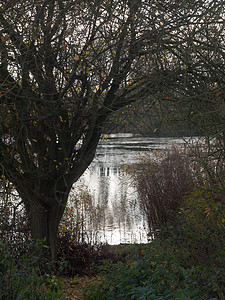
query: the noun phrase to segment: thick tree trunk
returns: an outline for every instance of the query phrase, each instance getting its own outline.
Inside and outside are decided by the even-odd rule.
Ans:
[[[62,216],[65,209],[65,205],[67,201],[68,195],[66,195],[66,200],[64,194],[63,201],[59,201],[59,198],[55,199],[54,204],[49,206],[43,203],[41,199],[37,199],[36,201],[32,200],[27,211],[30,224],[31,231],[31,235],[34,240],[44,240],[44,244],[50,248],[43,248],[43,255],[51,260],[54,265],[57,258],[57,236],[58,226]]]
[[[17,190],[24,203],[27,213],[31,231],[31,235],[34,240],[44,240],[45,245],[49,246],[48,257],[55,265],[57,257],[57,236],[58,226],[66,207],[69,193],[74,182],[76,182],[83,173],[94,158],[96,146],[94,149],[89,151],[90,153],[85,156],[85,159],[81,160],[77,163],[77,168],[72,168],[70,173],[65,176],[59,176],[58,181],[56,177],[55,179],[44,178],[31,181],[23,174],[23,180],[19,181],[14,181]],[[46,258],[46,247],[44,250]],[[97,145],[97,138],[95,142]]]

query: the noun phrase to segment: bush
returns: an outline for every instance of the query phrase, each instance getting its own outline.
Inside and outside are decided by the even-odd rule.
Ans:
[[[189,192],[193,190],[195,182],[192,173],[191,164],[191,160],[182,150],[174,146],[170,149],[166,149],[164,152],[156,153],[155,157],[146,156],[142,163],[131,166],[128,167],[128,173],[132,176],[135,187],[136,186],[139,196],[141,209],[143,210],[147,218],[148,224],[150,231],[156,232],[156,231],[169,222],[173,222],[176,214],[185,202],[185,195]]]
[[[190,269],[186,269],[180,266],[178,262],[171,256],[165,254],[151,253],[151,249],[146,249],[141,251],[143,258],[134,258],[126,263],[119,262],[106,268],[103,273],[105,278],[99,285],[91,286],[84,292],[84,299],[199,299],[199,296],[197,288],[196,272]]]
[[[127,251],[126,262],[119,262],[102,268],[102,273],[104,280],[97,285],[88,287],[84,295],[84,299],[204,299],[224,299],[225,281],[225,258],[224,243],[225,233],[220,228],[207,225],[206,221],[201,225],[206,227],[202,231],[197,227],[195,223],[190,223],[183,213],[177,217],[178,223],[176,227],[170,226],[163,227],[156,238],[149,244],[129,247]],[[199,219],[199,224],[203,221]]]
[[[44,273],[40,263],[41,259],[39,256],[40,251],[40,247],[42,247],[42,243],[33,243],[31,242],[27,248],[27,254],[22,255],[18,259],[16,253],[12,253],[12,248],[9,252],[4,246],[2,242],[0,244],[0,299],[5,300],[12,300],[17,299],[26,300],[33,299],[31,300],[48,299],[62,299],[60,291],[60,286],[57,280],[51,273],[49,267],[49,273]]]
[[[196,145],[184,152],[177,148],[173,148],[157,155],[155,159],[147,157],[143,163],[128,168],[128,172],[132,175],[140,196],[140,204],[146,215],[151,229],[154,237],[150,244],[140,251],[138,255],[128,255],[125,263],[120,262],[106,267],[103,272],[105,278],[98,286],[91,286],[85,291],[84,299],[221,299],[225,299],[225,253],[224,249],[225,233],[224,229],[225,221],[224,185],[225,181],[224,163],[224,153],[223,148],[218,148],[217,141],[212,145]]]
[[[127,167],[128,172],[131,176],[139,194],[140,206],[146,215],[150,231],[156,232],[168,223],[175,226],[177,214],[186,203],[189,195],[204,206],[207,216],[213,219],[223,227],[225,223],[224,209],[225,203],[224,197],[225,193],[225,175],[224,150],[221,145],[221,141],[215,140],[211,141],[201,140],[192,144],[186,144],[185,150],[174,145],[169,149],[156,153],[154,157],[146,156],[143,158],[143,162]],[[192,204],[193,214],[195,210]]]
[[[65,237],[71,241],[76,245],[84,243],[95,243],[97,239],[96,232],[93,233],[92,231],[97,214],[96,209],[93,204],[93,199],[86,187],[83,185],[80,187],[79,185],[76,189],[76,196],[75,198],[72,192],[68,205],[65,210],[64,214],[60,222],[58,233],[59,240],[64,237]]]
[[[156,239],[152,241],[152,247],[155,247],[157,253],[165,253],[176,258],[181,266],[186,269],[192,269],[199,273],[198,288],[202,297],[199,299],[224,299],[225,297],[224,290],[225,292],[225,253],[224,249],[225,241],[225,234],[224,229],[220,227],[206,215],[203,205],[197,202],[193,203],[193,199],[189,198],[181,213],[176,217],[176,226],[172,226],[169,224],[160,230]]]
[[[95,260],[96,253],[95,248],[88,243],[89,237],[87,232],[88,222],[91,215],[94,214],[94,209],[92,203],[92,198],[88,192],[83,188],[78,190],[76,194],[78,197],[71,199],[70,204],[65,210],[64,214],[61,220],[58,231],[57,244],[58,253],[59,269],[64,275],[68,275],[73,276],[77,274],[88,274],[91,262]]]

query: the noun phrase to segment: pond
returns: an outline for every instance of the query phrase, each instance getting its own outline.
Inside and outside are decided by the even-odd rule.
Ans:
[[[99,143],[97,150],[95,159],[76,185],[75,190],[80,186],[86,186],[93,200],[93,205],[96,210],[95,219],[89,225],[90,234],[97,236],[98,241],[105,242],[109,244],[132,243],[143,243],[147,242],[148,227],[144,215],[140,209],[138,203],[138,195],[130,177],[123,171],[125,166],[140,161],[144,154],[154,155],[154,151],[159,151],[174,143],[179,144],[184,143],[183,138],[158,138],[146,137],[130,134],[111,134]]]

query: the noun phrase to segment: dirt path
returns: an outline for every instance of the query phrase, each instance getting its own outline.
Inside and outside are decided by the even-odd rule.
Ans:
[[[60,278],[60,281],[63,282],[64,286],[62,290],[63,290],[63,295],[65,298],[66,299],[73,299],[80,300],[82,299],[82,295],[84,288],[93,283],[97,283],[103,278],[99,276],[94,276],[90,277],[86,276],[82,277],[77,277],[77,276],[73,278]]]

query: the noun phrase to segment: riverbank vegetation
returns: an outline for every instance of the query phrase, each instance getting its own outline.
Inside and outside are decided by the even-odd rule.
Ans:
[[[115,264],[111,264],[103,269],[104,279],[100,284],[89,287],[86,292],[84,299],[225,299],[225,268],[225,204],[224,149],[219,148],[220,143],[216,141],[208,147],[204,144],[194,146],[184,150],[173,148],[168,150],[164,153],[158,153],[154,159],[146,157],[142,164],[131,166],[128,170],[134,178],[134,182],[137,186],[141,200],[140,204],[146,215],[151,230],[149,234],[150,243],[146,245],[132,246],[127,250],[126,261]]]
[[[147,218],[150,230],[148,244],[111,246],[98,244],[92,245],[83,242],[86,217],[88,221],[88,210],[91,206],[91,201],[87,192],[83,191],[80,201],[76,206],[77,210],[67,209],[60,225],[58,240],[58,263],[55,269],[44,258],[40,256],[42,243],[32,243],[29,232],[21,216],[22,232],[6,230],[7,226],[1,228],[1,252],[1,299],[34,299],[65,299],[67,296],[76,299],[224,299],[225,281],[225,253],[224,249],[225,241],[225,222],[224,171],[223,142],[214,140],[207,144],[201,140],[192,145],[188,144],[182,149],[175,146],[150,157],[146,156],[141,163],[129,166],[127,171],[133,179],[133,183],[139,192],[140,200],[140,206]]]

